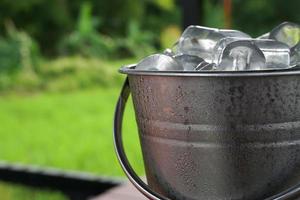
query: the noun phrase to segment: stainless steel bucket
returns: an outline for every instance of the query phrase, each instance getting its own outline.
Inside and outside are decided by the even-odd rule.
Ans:
[[[128,78],[124,85],[116,108],[114,126],[114,137],[116,150],[121,164],[130,181],[145,195],[151,199],[199,199],[203,200],[238,199],[250,200],[259,199],[297,199],[300,195],[299,179],[300,180],[300,70],[243,72],[179,72],[146,72],[133,70],[132,66],[121,68],[121,72],[127,74]],[[124,107],[131,90],[143,155],[148,185],[141,181],[132,169],[125,155],[122,142],[121,130]]]

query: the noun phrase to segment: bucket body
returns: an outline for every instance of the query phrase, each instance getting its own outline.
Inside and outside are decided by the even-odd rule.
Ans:
[[[128,73],[128,77],[134,105],[145,166],[147,181],[150,187],[155,191],[172,199],[200,199],[207,200],[234,199],[243,199],[247,200],[262,199],[284,190],[298,183],[300,179],[300,75],[296,74],[285,75],[249,76],[182,76],[146,74],[139,73],[135,74]]]

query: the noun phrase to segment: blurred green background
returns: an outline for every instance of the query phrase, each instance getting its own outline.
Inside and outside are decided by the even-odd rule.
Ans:
[[[124,176],[114,154],[112,139],[112,120],[114,107],[124,76],[117,73],[118,68],[125,64],[134,63],[146,55],[171,47],[178,38],[182,30],[183,14],[179,3],[174,0],[54,0],[0,0],[0,156],[0,160],[16,163],[20,163],[90,172],[98,175],[115,176]],[[279,0],[253,0],[249,1],[239,0],[198,0],[201,8],[197,14],[200,25],[222,28],[229,27],[242,30],[255,37],[267,32],[283,21],[300,22],[300,1],[292,0],[288,2]],[[0,200],[40,200],[44,199],[59,200],[68,199],[64,195],[54,191],[43,191],[5,183],[0,183]],[[129,157],[139,174],[144,174],[132,104],[126,111],[125,131],[126,135],[125,142]]]

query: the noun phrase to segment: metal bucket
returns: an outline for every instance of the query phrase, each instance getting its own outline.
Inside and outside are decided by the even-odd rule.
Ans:
[[[297,199],[300,195],[299,179],[300,180],[300,70],[243,72],[151,72],[135,71],[132,67],[123,67],[120,71],[128,75],[124,85],[116,108],[114,136],[116,150],[121,164],[130,181],[145,195],[151,199],[199,199],[203,200],[238,199],[248,200],[273,199]],[[141,181],[132,169],[125,155],[122,142],[121,131],[122,118],[125,104],[131,90],[143,155],[148,186]]]

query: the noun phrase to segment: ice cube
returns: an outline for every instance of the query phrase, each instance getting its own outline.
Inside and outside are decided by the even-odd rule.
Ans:
[[[214,63],[208,63],[204,61],[200,63],[200,64],[194,69],[198,71],[205,70],[215,70],[216,68],[216,64]]]
[[[170,56],[174,56],[175,55],[173,51],[171,51],[173,50],[168,48],[164,50],[163,54]]]
[[[252,39],[248,40],[239,38],[225,38],[220,40],[216,46],[214,52],[215,50],[215,54],[214,61],[215,63],[222,66],[225,62],[221,60],[224,59],[223,55],[228,48],[229,44],[233,43],[231,47],[235,47],[233,51],[239,52],[243,55],[248,54],[251,56],[252,53],[255,49],[262,53],[265,60],[264,68],[260,65],[260,67],[255,67],[250,64],[247,68],[247,64],[246,57],[241,55],[231,54],[239,57],[235,62],[240,63],[236,70],[242,69],[245,70],[272,69],[285,68],[289,68],[290,60],[290,51],[288,46],[280,42],[273,40]],[[248,51],[253,47],[251,46],[255,46],[254,50]],[[243,48],[238,48],[239,43]],[[223,64],[219,63],[223,62]],[[257,62],[260,63],[262,62]]]
[[[237,30],[225,29],[217,29],[219,33],[220,33],[225,37],[230,37],[245,38],[250,38],[252,37],[247,34],[243,32]]]
[[[154,54],[145,58],[136,65],[135,69],[137,70],[141,70],[160,71],[168,71],[183,70],[183,68],[173,57],[163,54]]]
[[[300,65],[300,44],[299,42],[296,46],[291,49],[291,60],[290,64],[292,67],[296,65]]]
[[[177,55],[173,58],[178,61],[178,63],[182,65],[185,71],[191,71],[195,70],[195,69],[200,63],[204,61],[203,59],[197,56],[184,54],[180,54],[182,55]]]
[[[289,47],[285,44],[284,43],[272,40],[253,40],[255,45],[262,51],[266,60],[266,69],[280,69],[289,68],[290,66],[290,51]]]
[[[211,62],[213,58],[213,51],[215,46],[219,40],[225,37],[232,37],[251,38],[250,36],[242,32],[235,30],[220,29],[210,28],[199,26],[189,26],[183,33],[178,42],[177,49],[177,53],[180,54],[186,54],[198,56],[202,58],[207,62]]]
[[[269,37],[270,33],[266,33],[262,35],[258,37],[256,38],[258,39],[269,39]]]
[[[227,45],[231,43],[232,42],[240,40],[244,40],[243,39],[232,37],[227,37],[225,38],[224,38],[218,41],[218,42],[215,46],[213,53],[213,58],[212,62],[219,64],[221,61],[221,57],[223,52]]]
[[[290,50],[290,67],[300,64],[300,51],[299,53],[300,47],[300,25],[290,22],[283,22],[272,30],[270,33],[267,33],[262,36],[258,37],[261,38],[266,38],[275,40],[284,43],[289,46]]]
[[[274,28],[270,33],[269,38],[272,39],[282,42],[286,44],[291,48],[295,47],[299,42],[300,38],[300,25],[290,22],[283,22],[283,23]]]
[[[226,46],[222,52],[220,62],[217,67],[218,70],[230,71],[247,70],[257,70],[262,69],[265,67],[266,61],[263,53],[252,41],[248,40],[239,40],[230,43]]]

